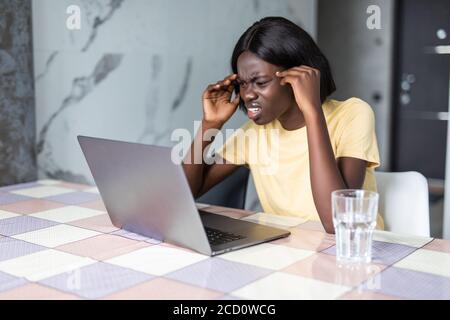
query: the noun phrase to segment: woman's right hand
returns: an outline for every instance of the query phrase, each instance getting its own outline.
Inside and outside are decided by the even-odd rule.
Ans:
[[[203,120],[215,126],[220,127],[230,118],[236,110],[239,104],[240,98],[239,93],[232,101],[231,98],[234,88],[233,81],[237,79],[237,74],[232,74],[214,84],[209,85],[203,93],[202,97],[203,103]]]

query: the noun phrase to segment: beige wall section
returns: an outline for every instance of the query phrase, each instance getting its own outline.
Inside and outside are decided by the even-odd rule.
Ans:
[[[372,107],[376,116],[376,129],[381,159],[381,170],[389,170],[391,133],[390,134],[392,94],[391,88],[392,70],[393,35],[394,25],[394,0],[318,0],[318,44],[330,61],[338,89],[333,97],[341,100],[349,97],[356,96],[368,102]],[[381,30],[369,30],[366,23],[370,15],[366,9],[371,5],[376,5],[380,7]],[[382,98],[377,100],[376,95]]]

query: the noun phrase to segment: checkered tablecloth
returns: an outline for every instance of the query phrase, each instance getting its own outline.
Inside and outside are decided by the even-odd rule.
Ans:
[[[216,207],[207,207],[203,209],[211,212],[287,228],[293,234],[288,238],[240,250],[212,258],[187,250],[118,229],[112,225],[96,188],[87,186],[47,180],[0,188],[0,299],[400,299],[450,299],[450,241],[406,236],[385,232],[375,231],[372,264],[353,268],[336,266],[334,236],[325,233],[320,223]]]

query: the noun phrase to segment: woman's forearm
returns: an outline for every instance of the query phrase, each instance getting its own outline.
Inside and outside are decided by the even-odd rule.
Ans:
[[[309,108],[313,111],[308,114],[304,114],[307,130],[307,136],[309,152],[310,172],[311,185],[314,202],[320,218],[325,229],[329,234],[334,232],[332,217],[332,210],[331,193],[336,190],[348,188],[347,187],[338,167],[331,144],[324,114],[321,108]]]
[[[204,141],[207,139],[203,139],[203,136],[206,131],[210,129],[215,129],[220,130],[222,126],[221,124],[209,123],[203,120],[199,129],[193,141],[187,154],[183,161],[182,165],[190,187],[195,198],[200,191],[202,187],[204,180],[204,173],[207,165],[205,163],[203,157],[204,151],[211,142],[212,141]]]

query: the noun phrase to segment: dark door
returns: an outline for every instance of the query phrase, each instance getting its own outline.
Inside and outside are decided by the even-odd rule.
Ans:
[[[428,178],[444,179],[445,173],[446,144],[449,101],[450,53],[450,0],[403,0],[399,1],[397,19],[398,23],[397,44],[397,52],[395,70],[397,80],[394,89],[395,96],[394,100],[395,114],[394,123],[393,166],[394,171],[419,171]]]

